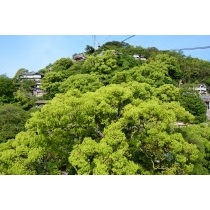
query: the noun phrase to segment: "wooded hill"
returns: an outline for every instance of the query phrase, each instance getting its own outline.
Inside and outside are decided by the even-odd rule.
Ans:
[[[42,69],[38,72],[45,74],[41,82],[41,87],[48,93],[40,99],[46,99],[50,101],[40,109],[34,107],[35,98],[28,94],[32,85],[31,81],[20,81],[19,76],[24,69],[19,70],[13,79],[1,75],[0,80],[0,112],[1,116],[0,131],[0,174],[7,174],[143,174],[209,174],[210,136],[209,122],[206,118],[206,107],[199,95],[191,86],[198,83],[203,83],[210,86],[210,62],[195,58],[187,57],[181,53],[160,51],[154,48],[133,47],[126,43],[114,42],[108,42],[96,50],[87,45],[84,59],[75,61],[70,58],[62,58]],[[185,125],[180,127],[179,122]],[[139,54],[139,58],[133,56]]]

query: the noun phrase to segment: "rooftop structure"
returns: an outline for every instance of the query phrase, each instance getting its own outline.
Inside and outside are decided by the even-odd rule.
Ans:
[[[194,89],[195,91],[196,89],[199,93],[200,94],[207,94],[207,89],[206,85],[202,84],[199,84],[195,86]]]
[[[141,61],[146,61],[147,59],[143,56],[137,55],[139,54],[135,54],[132,56],[136,59],[143,60]]]
[[[31,71],[33,72],[22,72],[19,77],[19,78],[21,81],[26,80],[30,80],[35,82],[35,84],[32,88],[31,86],[32,95],[38,97],[43,96],[45,93],[46,92],[41,89],[41,80],[44,75],[45,74],[38,73]]]
[[[73,58],[75,61],[84,60],[86,59],[84,55],[85,54],[78,54],[73,57]]]
[[[49,100],[39,100],[35,102],[36,106],[37,107],[41,107],[49,102],[47,101]]]
[[[205,104],[207,109],[207,113],[206,114],[208,119],[210,119],[210,95],[201,95],[201,99],[203,100]]]
[[[41,74],[33,72],[24,72],[20,74],[19,78],[22,79],[41,79],[43,76],[43,74]]]

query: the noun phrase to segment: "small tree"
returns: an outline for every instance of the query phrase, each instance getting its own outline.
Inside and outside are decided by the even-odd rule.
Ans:
[[[8,103],[13,102],[14,98],[14,97],[13,93],[15,92],[17,88],[15,84],[14,84],[12,79],[7,77],[6,75],[0,75],[0,103]]]
[[[24,110],[20,107],[16,105],[10,104],[6,104],[1,106],[0,107],[0,140],[2,141],[6,141],[15,137],[16,134],[25,129],[24,128],[25,123],[29,116],[29,114]]]
[[[96,51],[95,50],[92,46],[88,45],[87,45],[85,49],[86,53],[88,54],[92,54]]]

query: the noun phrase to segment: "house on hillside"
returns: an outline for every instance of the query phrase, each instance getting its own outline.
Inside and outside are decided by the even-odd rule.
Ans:
[[[24,72],[20,74],[19,78],[20,80],[25,79],[36,80],[40,80],[44,75],[39,73],[31,72]]]
[[[39,108],[43,106],[48,103],[48,100],[39,100],[35,102],[36,107],[40,107]]]
[[[147,59],[143,56],[137,55],[139,54],[135,54],[132,56],[136,59],[143,60],[141,61],[146,61]]]
[[[188,126],[183,122],[176,122],[175,125],[180,128],[183,127]]]
[[[210,95],[201,95],[201,98],[204,102],[206,104],[207,112],[206,114],[208,119],[210,119]]]
[[[76,61],[85,60],[86,59],[84,54],[77,54],[73,56],[73,59]]]
[[[33,88],[32,89],[32,95],[38,97],[42,97],[45,93],[46,95],[46,91],[45,91],[40,88],[35,87]]]
[[[134,54],[133,56],[135,59],[139,59],[140,57],[138,54]]]
[[[194,90],[198,91],[200,95],[205,94],[207,94],[207,89],[206,85],[203,84],[199,84],[195,86],[194,89]]]
[[[45,91],[41,89],[41,79],[43,78],[44,74],[33,72],[25,72],[21,73],[19,77],[20,81],[29,80],[33,81],[35,82],[34,87],[31,87],[31,91],[33,96],[39,97],[44,95],[45,93]]]

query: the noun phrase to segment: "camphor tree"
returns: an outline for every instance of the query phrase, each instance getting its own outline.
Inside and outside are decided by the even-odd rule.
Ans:
[[[81,93],[79,90],[71,90],[64,94],[57,95],[50,103],[46,105],[39,111],[34,113],[32,118],[28,122],[26,126],[26,131],[18,134],[15,139],[5,144],[0,145],[0,163],[1,173],[6,174],[60,174],[65,169],[70,174],[191,174],[198,157],[199,152],[196,145],[187,143],[180,132],[176,132],[176,121],[182,121],[186,123],[193,121],[193,117],[190,113],[185,111],[177,102],[166,102],[162,101],[156,96],[149,96],[150,90],[148,86],[137,83],[132,87],[114,84],[100,88],[94,92]]]

